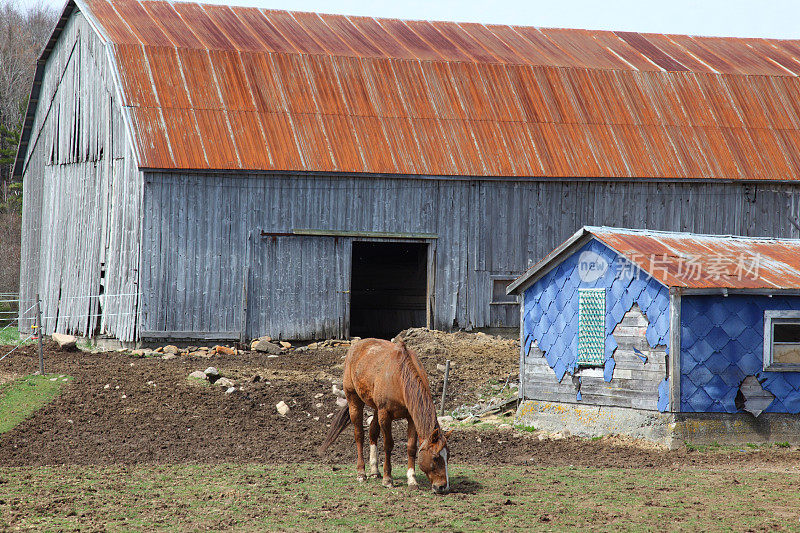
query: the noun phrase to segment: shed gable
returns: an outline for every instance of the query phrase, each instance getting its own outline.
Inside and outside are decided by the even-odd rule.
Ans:
[[[603,361],[607,381],[611,381],[614,369],[613,355],[617,345],[612,332],[636,303],[649,321],[645,336],[650,346],[669,345],[669,293],[666,287],[639,269],[629,268],[630,264],[615,252],[597,240],[591,240],[566,258],[525,291],[523,317],[523,354],[528,354],[535,341],[560,382],[566,373],[574,374],[578,367],[578,308],[579,292],[580,288],[605,289],[607,296],[607,304],[605,308],[605,351]],[[593,256],[597,262],[605,265],[601,272],[587,276],[580,266],[584,253]]]

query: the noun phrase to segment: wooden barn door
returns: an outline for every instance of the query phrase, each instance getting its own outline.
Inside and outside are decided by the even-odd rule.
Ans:
[[[302,339],[341,338],[347,335],[350,244],[348,239],[324,236],[287,235],[277,236],[256,236],[250,250],[251,264],[248,280],[246,313],[248,336],[252,338],[268,334],[277,339]]]

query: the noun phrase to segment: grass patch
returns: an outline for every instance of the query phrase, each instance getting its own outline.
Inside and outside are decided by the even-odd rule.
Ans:
[[[51,401],[59,394],[60,389],[65,382],[71,380],[71,376],[62,376],[49,374],[44,376],[33,375],[18,379],[6,384],[0,388],[0,434],[7,432],[33,414],[37,410]]]
[[[203,378],[196,378],[191,376],[187,376],[187,381],[190,385],[202,387],[210,387],[211,383],[207,379]]]
[[[93,352],[97,350],[97,346],[95,342],[88,338],[79,338],[76,343],[76,347],[80,350],[84,352]]]
[[[384,489],[378,481],[356,483],[353,465],[184,464],[180,465],[60,466],[13,468],[0,468],[0,529],[71,530],[75,529],[148,530],[218,530],[367,531],[380,530],[469,531],[525,529],[631,531],[665,530],[771,530],[792,528],[800,511],[800,504],[793,490],[798,475],[785,472],[722,472],[712,469],[664,470],[650,468],[494,467],[452,464],[450,476],[454,494],[439,497],[431,492],[423,474],[417,473],[421,491],[410,491],[405,485],[404,469],[398,468],[394,489]],[[733,502],[746,502],[747,512],[739,505],[729,505]]]
[[[9,327],[0,331],[0,346],[11,346],[32,344],[35,342],[32,338],[24,341],[20,336],[19,331],[17,327]]]
[[[518,424],[514,426],[516,430],[527,432],[532,432],[530,433],[537,431],[535,427],[532,425],[529,426],[521,424]]]

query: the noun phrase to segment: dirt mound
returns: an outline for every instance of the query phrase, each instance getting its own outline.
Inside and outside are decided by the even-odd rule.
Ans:
[[[447,359],[451,359],[451,368],[448,387],[451,392],[446,403],[446,409],[450,410],[461,405],[474,404],[481,394],[490,392],[493,386],[510,381],[518,381],[519,369],[519,341],[490,335],[481,332],[475,333],[459,332],[449,333],[423,328],[414,328],[403,331],[399,334],[410,348],[416,351],[431,379],[432,388],[440,393],[443,376],[442,371],[437,369],[437,365],[444,365]]]

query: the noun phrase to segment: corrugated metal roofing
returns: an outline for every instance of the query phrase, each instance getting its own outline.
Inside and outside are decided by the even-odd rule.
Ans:
[[[148,0],[89,0],[85,5],[110,42],[119,67],[125,105],[130,108],[142,168],[237,169],[439,175],[800,180],[800,79],[800,42],[761,39],[715,38],[380,19]]]
[[[753,238],[734,236],[721,236],[598,227],[587,227],[586,231],[668,287],[748,289],[800,289],[800,239]]]
[[[573,249],[592,237],[603,243],[626,259],[629,263],[619,264],[616,268],[627,268],[632,275],[639,269],[666,286],[688,289],[775,290],[800,290],[800,239],[783,239],[712,235],[586,226],[580,230],[546,258],[532,267],[522,276],[509,285],[509,292],[516,292],[553,268],[571,254]]]

